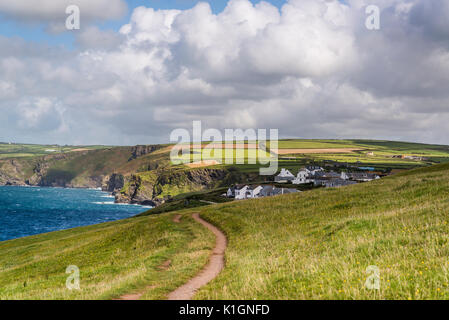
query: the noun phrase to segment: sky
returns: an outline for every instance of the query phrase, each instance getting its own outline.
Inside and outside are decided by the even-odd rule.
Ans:
[[[169,142],[170,132],[178,128],[191,129],[193,121],[201,120],[205,129],[279,129],[280,137],[313,138],[367,138],[449,144],[448,124],[449,118],[449,2],[445,0],[278,0],[266,1],[232,0],[228,1],[160,0],[0,0],[0,141],[34,143],[131,145]],[[65,7],[74,3],[81,9],[81,30],[67,30]],[[367,28],[366,23],[372,17],[365,10],[370,4],[379,7],[379,28]]]

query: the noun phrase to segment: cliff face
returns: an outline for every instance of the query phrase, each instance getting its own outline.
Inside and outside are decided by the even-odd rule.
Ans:
[[[27,185],[23,177],[24,166],[20,162],[16,160],[7,160],[0,163],[0,185]]]
[[[162,148],[164,146],[156,145],[139,145],[132,148],[132,155],[129,159],[128,161],[131,161],[138,158],[151,153]]]
[[[123,175],[114,173],[109,177],[106,178],[103,185],[102,189],[108,192],[116,192],[120,190],[124,187],[125,181],[125,179]]]
[[[191,169],[170,166],[169,150],[161,152],[154,152],[165,147],[163,146],[150,146],[122,147],[82,152],[74,152],[22,159],[0,160],[0,185],[25,185],[51,187],[89,188],[99,188],[112,193],[116,196],[116,201],[122,203],[137,203],[155,205],[163,203],[168,199],[180,194],[229,185],[238,182],[250,181],[251,178],[239,172],[226,169],[215,169],[205,168]]]
[[[221,185],[229,175],[229,171],[222,169],[211,169],[181,170],[166,169],[153,172],[149,172],[132,175],[121,191],[116,194],[116,202],[141,203],[147,201],[151,201],[157,205],[163,203],[167,200],[179,194],[202,190],[208,188],[214,188]]]
[[[118,147],[116,148],[77,152],[72,152],[38,157],[22,158],[7,160],[0,160],[0,185],[25,185],[51,187],[92,188],[102,188],[108,191],[120,190],[124,184],[124,176],[116,173],[124,164],[128,164],[128,160],[131,155],[132,147]],[[129,170],[133,170],[132,165]]]

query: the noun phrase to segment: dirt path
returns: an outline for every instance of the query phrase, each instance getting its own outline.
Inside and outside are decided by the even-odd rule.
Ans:
[[[217,277],[224,267],[224,255],[227,245],[227,240],[225,235],[216,227],[201,218],[198,213],[195,214],[193,214],[193,218],[215,234],[216,238],[216,244],[208,263],[204,269],[200,273],[185,284],[169,294],[168,296],[168,300],[191,300],[196,291]]]
[[[173,217],[173,222],[178,223],[182,222],[181,221],[182,216],[181,215],[177,215]]]

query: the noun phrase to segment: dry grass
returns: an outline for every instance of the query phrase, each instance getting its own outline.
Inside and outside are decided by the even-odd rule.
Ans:
[[[203,161],[190,163],[186,164],[187,167],[192,168],[199,168],[211,166],[218,165],[221,163],[215,160],[205,160]]]

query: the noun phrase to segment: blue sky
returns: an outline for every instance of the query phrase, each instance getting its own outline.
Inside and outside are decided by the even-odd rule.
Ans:
[[[68,48],[72,48],[74,38],[73,33],[51,34],[45,31],[45,25],[26,25],[5,19],[0,16],[0,35],[8,37],[19,37],[28,41],[44,43],[50,45],[62,45]],[[217,13],[223,10],[229,0],[205,0],[201,1],[195,0],[126,0],[129,9],[128,14],[119,20],[100,23],[97,26],[102,29],[111,29],[117,31],[120,27],[128,22],[132,13],[135,8],[140,6],[151,7],[157,9],[187,9],[192,7],[199,2],[208,2],[211,6],[212,10]],[[264,0],[280,8],[286,1],[285,0]],[[261,1],[251,0],[255,4]]]

